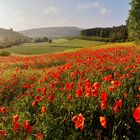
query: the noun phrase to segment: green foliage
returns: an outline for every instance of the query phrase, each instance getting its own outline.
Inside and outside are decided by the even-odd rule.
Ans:
[[[140,43],[140,0],[131,0],[131,4],[130,2],[131,6],[131,10],[129,12],[128,24],[129,38],[134,40],[136,43]]]
[[[11,54],[10,53],[6,51],[2,51],[1,53],[0,51],[0,56],[10,56]]]
[[[46,37],[42,37],[34,39],[34,41],[32,42],[37,43],[44,42],[48,42],[50,40]]]
[[[103,41],[106,42],[122,42],[127,40],[128,36],[127,27],[123,25],[122,26],[109,28],[97,28],[82,30],[81,33],[81,38],[89,40]]]
[[[54,40],[50,39],[48,41],[49,43],[53,43],[51,42]]]

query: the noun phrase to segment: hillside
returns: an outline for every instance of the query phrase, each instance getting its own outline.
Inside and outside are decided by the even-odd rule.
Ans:
[[[43,27],[45,28],[40,28],[25,30],[19,32],[25,35],[31,37],[40,37],[47,36],[49,38],[56,38],[67,37],[71,37],[80,35],[80,33],[81,29],[77,27]]]
[[[19,44],[23,42],[27,42],[29,39],[29,38],[19,33],[14,31],[11,29],[11,30],[0,28],[0,48],[4,48],[9,47],[13,45]]]

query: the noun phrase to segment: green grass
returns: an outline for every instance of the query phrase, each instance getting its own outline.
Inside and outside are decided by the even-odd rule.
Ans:
[[[0,49],[0,54],[3,51],[9,52],[15,55],[32,55],[47,54],[51,54],[55,53],[66,52],[75,51],[79,49],[89,47],[93,49],[101,48],[105,48],[117,46],[131,46],[135,44],[133,42],[119,43],[107,43],[95,41],[90,41],[78,39],[69,40],[65,39],[56,39],[51,43],[27,43],[16,46],[9,48],[4,49]]]
[[[46,54],[50,54],[60,52],[67,51],[76,50],[80,48],[88,47],[92,46],[93,47],[99,47],[97,46],[102,45],[106,44],[103,42],[93,41],[89,41],[77,39],[70,40],[64,39],[59,39],[55,40],[51,43],[28,43],[22,44],[18,46],[10,47],[12,48],[1,49],[0,52],[2,51],[6,51],[12,53],[12,54],[29,55]]]
[[[134,42],[123,42],[119,43],[109,43],[98,46],[98,48],[106,48],[117,47],[121,46],[122,47],[135,46],[138,48],[140,48],[140,46],[136,46]],[[93,45],[93,47],[91,46],[92,49],[96,49]]]

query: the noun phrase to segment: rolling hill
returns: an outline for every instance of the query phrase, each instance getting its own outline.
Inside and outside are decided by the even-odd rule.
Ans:
[[[80,35],[80,31],[83,29],[76,27],[43,27],[45,28],[40,28],[25,30],[19,32],[27,36],[32,37],[42,37],[47,36],[49,38],[56,38],[67,37],[71,37]]]
[[[10,30],[6,29],[0,28],[0,48],[4,48],[19,44],[25,42],[26,42],[30,39],[29,38],[25,36],[20,33],[16,32],[11,29]]]

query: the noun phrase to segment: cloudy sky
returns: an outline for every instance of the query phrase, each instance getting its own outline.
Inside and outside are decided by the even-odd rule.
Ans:
[[[127,19],[129,7],[129,0],[0,0],[0,28],[14,28],[14,30],[22,30],[32,28],[44,27],[61,26],[76,26],[84,28],[97,27],[113,26],[117,25],[124,24],[126,19]]]

